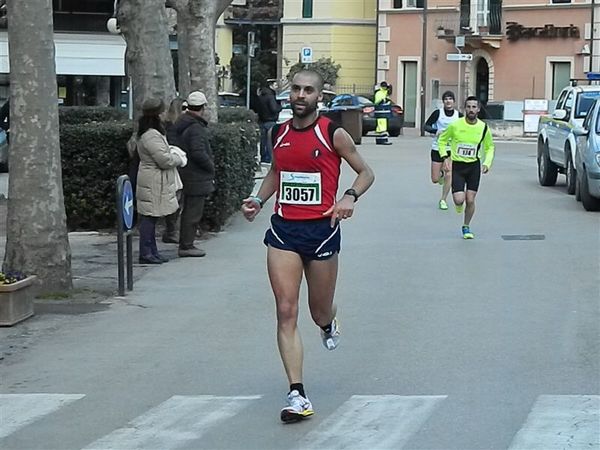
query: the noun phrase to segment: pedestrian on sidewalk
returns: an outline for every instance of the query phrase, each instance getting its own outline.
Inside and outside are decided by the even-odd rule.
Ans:
[[[213,156],[209,140],[208,123],[205,117],[207,101],[205,94],[199,91],[194,91],[187,96],[187,110],[175,121],[173,143],[187,153],[188,164],[180,170],[181,179],[183,183],[183,204],[180,222],[179,250],[177,254],[181,257],[203,257],[207,253],[202,249],[194,246],[195,237],[202,218],[206,199],[215,189],[215,168]]]
[[[444,210],[448,210],[447,199],[448,195],[451,189],[451,164],[450,170],[442,171],[442,165],[443,161],[440,156],[438,149],[438,138],[447,127],[451,123],[464,116],[454,108],[455,104],[455,97],[453,91],[445,91],[442,96],[443,107],[433,111],[427,120],[424,126],[424,130],[433,135],[431,151],[431,181],[435,184],[441,184],[442,188],[441,197],[438,202],[438,208]]]
[[[139,120],[136,147],[140,161],[137,176],[136,201],[139,218],[139,262],[146,264],[160,264],[169,260],[159,253],[156,245],[155,230],[158,218],[171,214],[179,208],[176,195],[178,175],[177,167],[185,165],[185,156],[171,151],[165,135],[163,120],[165,113],[165,104],[161,99],[150,98],[143,102],[142,109],[142,115]]]
[[[451,123],[438,139],[440,157],[444,160],[442,170],[447,171],[452,167],[452,187],[453,199],[457,213],[462,214],[464,210],[464,221],[461,229],[463,239],[473,239],[474,235],[471,230],[470,224],[475,211],[475,200],[479,187],[481,174],[488,174],[494,158],[494,145],[492,135],[487,124],[479,119],[480,103],[477,97],[471,96],[465,100],[465,116]],[[450,144],[450,155],[446,148]]]
[[[242,211],[247,220],[252,221],[261,210],[265,202],[275,193],[275,206],[270,228],[266,233],[264,242],[267,246],[267,269],[275,298],[277,317],[277,338],[279,350],[289,383],[286,406],[281,410],[280,417],[283,422],[295,422],[311,416],[314,412],[303,385],[303,348],[297,324],[300,286],[304,274],[308,287],[308,303],[313,321],[319,328],[323,344],[327,350],[334,350],[339,344],[340,331],[334,299],[341,239],[340,221],[353,217],[356,201],[374,182],[373,172],[357,151],[352,139],[345,130],[327,118],[317,114],[318,102],[322,100],[323,78],[312,70],[302,70],[293,77],[290,94],[293,118],[272,128],[273,162],[257,194],[243,200]],[[357,174],[352,186],[337,199],[341,160],[346,161]]]
[[[182,113],[187,110],[187,104],[186,100],[180,97],[176,97],[171,102],[167,112],[165,124],[167,140],[170,145],[176,145],[176,138],[175,123]],[[177,197],[180,207],[173,213],[165,217],[165,229],[162,236],[162,241],[165,243],[170,243],[179,244],[179,218],[181,207],[182,189],[177,189]]]
[[[272,146],[268,136],[270,131],[276,123],[280,112],[282,108],[276,100],[275,91],[269,86],[263,86],[260,90],[257,102],[257,110],[261,134],[260,145],[260,163],[271,163],[272,157]]]

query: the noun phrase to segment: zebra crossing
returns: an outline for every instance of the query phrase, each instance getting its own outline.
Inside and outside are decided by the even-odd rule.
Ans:
[[[388,450],[402,449],[426,424],[431,415],[448,399],[446,395],[416,396],[384,395],[352,395],[330,415],[314,425],[298,443],[296,449],[359,450],[369,449]],[[83,450],[112,450],[155,449],[168,450],[192,446],[213,428],[256,406],[256,402],[264,401],[261,395],[248,396],[176,395],[148,410],[117,429],[85,446]],[[542,395],[537,398],[521,428],[516,433],[508,450],[563,449],[581,449],[600,448],[600,395]],[[35,426],[35,422],[84,398],[84,394],[0,394],[0,448],[4,438],[26,427]]]

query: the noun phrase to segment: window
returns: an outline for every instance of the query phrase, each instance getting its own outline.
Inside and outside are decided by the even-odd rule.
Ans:
[[[598,92],[589,92],[581,93],[578,98],[577,103],[577,107],[576,111],[575,118],[581,118],[586,117],[592,105],[596,98],[600,97],[600,91]]]
[[[413,8],[423,8],[424,6],[424,0],[393,0],[393,4],[392,5],[394,9]]]
[[[313,0],[303,0],[302,5],[302,17],[305,18],[312,18],[313,16]]]
[[[564,108],[567,112],[569,115],[574,105],[574,94],[572,90],[568,95],[566,99]]]
[[[551,3],[554,4],[558,4],[571,3],[571,0],[552,0]]]

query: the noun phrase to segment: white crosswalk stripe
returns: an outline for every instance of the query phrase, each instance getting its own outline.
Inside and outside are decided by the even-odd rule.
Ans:
[[[0,394],[0,439],[5,437],[24,427],[72,402],[82,398],[86,395],[72,394]]]
[[[509,450],[596,449],[600,449],[600,395],[543,395],[538,397],[524,425],[515,436]]]
[[[126,427],[117,430],[87,446],[84,450],[97,450],[117,449],[121,450],[140,449],[155,449],[168,450],[178,448],[198,439],[210,428],[236,415],[253,401],[261,398],[259,396],[225,397],[204,395],[200,396],[174,396],[161,404],[138,417]]]
[[[307,449],[320,448],[330,450],[365,450],[372,449],[385,450],[390,449],[398,450],[419,430],[437,406],[447,396],[410,396],[388,395],[354,395],[314,430],[309,433],[301,443],[300,448]]]

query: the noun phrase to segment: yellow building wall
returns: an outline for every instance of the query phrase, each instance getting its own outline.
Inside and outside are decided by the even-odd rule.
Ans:
[[[354,84],[363,91],[368,87],[370,91],[375,81],[376,26],[338,26],[332,26],[332,36],[331,55],[336,64],[340,64],[342,66],[339,72],[339,78],[336,85],[348,87]]]
[[[313,0],[313,19],[327,18],[346,19],[376,19],[376,0]],[[284,12],[283,17],[286,19],[302,19],[302,0],[284,0]]]
[[[217,26],[215,36],[215,50],[219,57],[221,66],[225,66],[229,69],[232,56],[233,40],[233,33],[231,28],[223,25],[224,26]],[[223,79],[222,88],[225,91],[232,91],[232,82],[230,77]]]
[[[322,57],[330,57],[332,52],[331,37],[331,25],[301,25],[286,25],[283,29],[283,44],[282,75],[286,76],[291,66],[298,62],[301,48],[307,46],[313,48],[313,59],[317,60]]]

